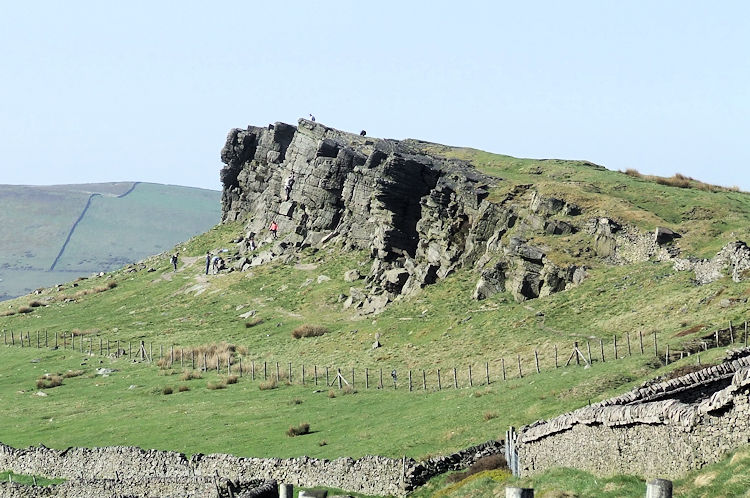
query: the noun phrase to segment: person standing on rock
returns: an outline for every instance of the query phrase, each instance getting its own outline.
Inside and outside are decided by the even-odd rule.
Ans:
[[[293,171],[290,176],[285,180],[284,186],[285,196],[285,200],[288,201],[292,187],[295,181],[294,175]]]
[[[206,256],[206,267],[205,274],[208,276],[211,263],[212,256],[210,252],[211,251],[207,251]]]
[[[170,259],[170,262],[173,266],[173,272],[176,272],[177,268],[178,258],[178,253],[176,253],[172,255]]]
[[[278,238],[277,237],[277,234],[278,226],[275,220],[273,220],[270,225],[269,230],[271,233],[274,239]]]

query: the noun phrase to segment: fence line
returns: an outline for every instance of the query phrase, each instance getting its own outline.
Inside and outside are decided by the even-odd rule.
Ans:
[[[20,332],[3,329],[4,345],[11,346],[61,349],[68,349],[84,354],[133,359],[157,364],[161,368],[199,369],[204,372],[215,369],[218,376],[225,372],[227,376],[249,377],[252,381],[260,378],[256,368],[256,359],[250,359],[248,371],[248,360],[234,351],[208,354],[202,350],[202,361],[196,362],[196,348],[170,344],[165,356],[163,345],[159,344],[159,358],[153,358],[153,342],[137,341],[135,354],[132,339],[126,343],[116,340],[114,354],[111,350],[110,340],[97,335],[93,337],[79,336],[71,332],[54,332],[54,340],[48,331]],[[560,367],[558,343],[548,347],[551,353],[533,349],[533,358],[525,358],[520,354],[516,355],[517,371],[515,375],[507,371],[505,357],[484,362],[484,377],[475,378],[472,368],[482,363],[448,367],[453,381],[446,386],[441,375],[441,369],[391,369],[393,389],[405,388],[409,391],[430,390],[455,389],[502,383],[555,369],[568,367],[574,359],[576,365],[592,366],[596,362],[606,363],[604,338],[599,338],[599,357],[592,357],[591,340],[586,340],[586,356],[580,349],[579,342],[575,341],[564,367]],[[348,370],[339,367],[314,365],[295,365],[287,360],[287,368],[282,369],[279,361],[270,362],[263,360],[262,381],[270,379],[303,385],[313,383],[317,386],[321,380],[319,367],[324,367],[326,387],[384,389],[383,368],[379,368],[375,385],[370,382],[370,368],[363,368],[360,378],[353,367]],[[653,336],[654,356],[666,365],[683,357],[697,354],[697,363],[700,364],[700,351],[737,343],[748,345],[748,324],[744,321],[744,330],[736,329],[731,321],[728,328],[701,337],[688,348],[676,350],[668,344],[661,352],[655,330]],[[625,334],[627,354],[618,349],[618,335],[614,334],[611,343],[614,361],[634,355],[629,334]],[[645,355],[643,332],[639,330],[637,354]],[[421,372],[422,382],[414,382],[413,375]],[[268,375],[270,365],[275,365],[274,374]],[[523,366],[532,360],[533,369]],[[335,375],[332,379],[328,369],[333,369]],[[399,384],[399,378],[407,379]]]

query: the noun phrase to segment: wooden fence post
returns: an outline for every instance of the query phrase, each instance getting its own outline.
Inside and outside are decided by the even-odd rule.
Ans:
[[[657,331],[653,331],[654,352],[654,353],[657,358],[658,356],[658,348],[656,332]]]
[[[521,378],[523,377],[522,372],[521,361],[520,354],[517,354],[517,362],[518,366],[519,378]]]
[[[457,378],[457,372],[456,367],[453,367],[453,372],[454,388],[458,389]]]
[[[441,388],[441,383],[440,370],[438,367],[437,372],[437,377],[438,389],[440,392]]]
[[[557,370],[558,366],[558,348],[556,344],[554,346],[554,355],[555,367]]]
[[[470,387],[473,387],[472,371],[471,364],[469,364],[468,369],[469,383]]]
[[[592,363],[592,356],[590,342],[591,341],[587,340],[587,351],[589,364],[591,367]]]
[[[356,369],[352,368],[351,373],[351,387],[354,388],[355,386],[355,370]]]
[[[729,322],[730,344],[733,344],[734,342],[733,325],[731,319]]]
[[[410,368],[408,372],[409,380],[409,392],[413,391],[412,390],[412,372]]]
[[[240,377],[243,377],[242,358],[242,356],[239,356],[239,373]]]
[[[191,369],[194,370],[195,370],[195,350],[193,349],[191,349]]]
[[[719,348],[719,333],[718,328],[715,332],[715,341],[716,345],[715,347]]]
[[[613,340],[614,348],[614,359],[616,360],[618,359],[617,342],[617,337],[615,333]]]
[[[505,362],[504,358],[501,358],[502,374],[503,381],[505,381],[507,380],[506,373]]]
[[[365,388],[366,390],[369,389],[369,368],[366,368],[365,371]]]
[[[379,371],[379,387],[377,388],[381,389],[384,387],[383,382],[383,375],[382,368],[380,368]]]
[[[326,386],[330,386],[329,373],[329,368],[330,367],[326,366]]]
[[[644,354],[643,337],[642,331],[639,330],[639,334],[640,352],[642,356]]]
[[[251,380],[254,381],[255,381],[255,364],[254,360],[251,360]]]
[[[220,374],[220,357],[217,351],[216,358],[216,371],[217,375]]]
[[[292,383],[292,363],[290,362],[288,363],[289,377],[289,382]]]
[[[628,356],[632,356],[631,345],[630,336],[629,338],[629,333],[628,331],[626,335],[627,339],[628,355]]]
[[[342,389],[342,379],[341,372],[340,368],[337,368],[337,374],[338,388],[341,389]]]
[[[206,372],[207,372],[207,354],[204,350],[203,355],[203,371]]]
[[[600,339],[600,346],[601,360],[604,364],[605,360],[604,350],[603,343],[603,339]]]
[[[37,348],[40,348],[40,332],[38,331],[36,332],[37,340]]]
[[[426,384],[426,374],[424,370],[422,370],[423,384],[423,390],[425,390],[427,389]]]
[[[487,362],[485,363],[486,377],[486,381],[487,385],[490,385],[490,380],[489,367],[489,363]]]
[[[318,377],[317,366],[315,363],[314,368],[314,382],[316,386],[318,383]]]
[[[538,353],[536,349],[534,351],[536,370],[538,375],[540,373],[540,369],[539,362]]]
[[[276,381],[279,382],[280,380],[280,376],[279,361],[275,362],[276,370]]]
[[[267,363],[265,360],[263,363],[263,369],[264,381],[267,380]]]
[[[305,370],[304,363],[302,363],[301,370],[301,382],[304,387],[305,384]]]

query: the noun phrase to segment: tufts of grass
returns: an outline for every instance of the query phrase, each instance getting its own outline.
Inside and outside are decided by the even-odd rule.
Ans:
[[[507,461],[503,455],[497,454],[484,457],[479,459],[466,470],[462,472],[457,472],[448,476],[447,481],[450,482],[458,482],[474,474],[486,471],[500,469],[508,469]]]
[[[287,436],[291,437],[295,437],[300,435],[309,434],[310,432],[310,427],[309,423],[303,423],[297,426],[290,426],[286,433]]]
[[[278,387],[278,383],[276,379],[272,378],[265,381],[259,383],[259,389],[262,390],[270,390],[275,389]]]
[[[57,387],[63,384],[63,377],[58,374],[51,374],[47,373],[40,377],[36,382],[36,387],[40,389],[47,389]]]
[[[210,390],[215,390],[226,389],[227,385],[225,381],[211,381],[207,383],[207,388]]]
[[[84,374],[86,372],[83,370],[69,370],[63,374],[64,379],[65,378],[71,378],[80,376]]]
[[[193,380],[196,379],[200,379],[202,378],[202,374],[200,371],[196,370],[184,370],[180,376],[180,380],[185,381]]]
[[[161,390],[162,394],[167,395],[169,395],[173,393],[174,392],[172,387],[170,386],[164,386]]]
[[[316,337],[321,336],[329,332],[327,328],[322,326],[312,325],[305,324],[298,327],[293,330],[291,334],[292,338],[299,339],[305,337]]]
[[[263,323],[263,319],[259,317],[256,317],[251,320],[245,322],[245,328],[251,328],[258,325]]]
[[[227,384],[234,384],[238,383],[239,377],[236,375],[230,375],[225,378],[226,385]]]
[[[31,307],[34,308],[43,306],[43,303],[37,300],[34,300],[29,303],[30,308]]]
[[[498,417],[498,414],[495,412],[491,412],[487,411],[489,412],[485,412],[483,416],[484,420],[487,421],[494,419]]]
[[[183,384],[183,385],[178,386],[178,392],[185,392],[190,390],[190,387],[186,385]]]
[[[16,310],[12,309],[8,309],[10,310],[6,310],[0,313],[0,316],[12,316],[16,314],[17,313]]]
[[[27,306],[23,305],[25,306],[20,306],[18,309],[18,313],[27,314],[27,313],[31,313],[33,310],[33,308],[29,306]]]
[[[336,398],[336,394],[334,390],[329,390],[327,396],[329,398]]]

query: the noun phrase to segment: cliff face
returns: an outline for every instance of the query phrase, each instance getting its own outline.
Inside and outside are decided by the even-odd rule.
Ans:
[[[421,142],[373,139],[344,132],[302,119],[297,128],[285,123],[232,130],[222,151],[223,221],[245,220],[248,235],[240,244],[240,257],[232,264],[239,270],[291,253],[299,248],[338,241],[344,249],[366,249],[375,260],[363,288],[353,287],[345,306],[359,308],[364,312],[377,312],[400,295],[410,295],[444,277],[464,264],[484,269],[475,293],[477,300],[508,289],[519,301],[558,291],[583,278],[582,268],[557,268],[546,260],[544,251],[526,245],[522,239],[504,236],[527,210],[542,216],[564,211],[577,215],[577,208],[557,199],[545,199],[532,194],[530,206],[528,187],[520,187],[500,202],[488,202],[488,187],[501,180],[483,175],[464,162],[436,157],[425,152]],[[575,228],[563,222],[548,224],[542,218],[538,220],[549,233],[568,233]],[[267,229],[273,220],[278,224],[278,239],[272,239]],[[292,174],[295,180],[287,199],[284,184]],[[254,235],[260,249],[251,251],[250,237]]]
[[[238,251],[228,261],[233,269],[244,270],[280,257],[289,258],[302,247],[336,244],[343,249],[365,249],[374,261],[364,281],[353,284],[344,305],[368,313],[381,311],[390,301],[412,294],[463,267],[476,268],[478,278],[473,297],[480,300],[508,290],[518,302],[547,295],[580,283],[587,273],[583,266],[560,267],[551,262],[544,248],[527,242],[536,235],[568,235],[580,231],[591,236],[586,252],[612,264],[628,264],[652,259],[674,262],[676,270],[695,270],[697,283],[713,281],[729,271],[736,281],[750,268],[750,251],[744,243],[729,244],[713,261],[681,259],[675,241],[680,235],[663,226],[648,234],[609,218],[584,218],[579,207],[564,200],[540,195],[532,185],[517,185],[496,201],[488,200],[489,189],[504,180],[484,175],[465,162],[437,157],[429,152],[432,144],[410,140],[383,140],[347,133],[302,119],[296,127],[283,123],[230,131],[222,152],[223,221],[243,220],[248,234],[238,241]],[[278,238],[272,237],[268,229],[273,220],[278,224]],[[355,283],[361,275],[354,270],[345,278]],[[288,193],[285,185],[291,176],[295,180]]]

